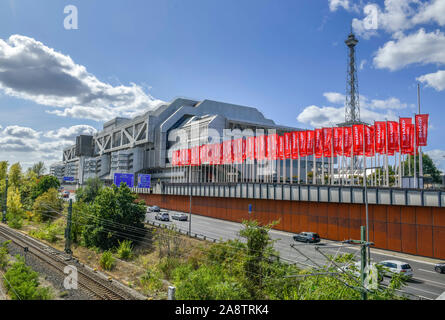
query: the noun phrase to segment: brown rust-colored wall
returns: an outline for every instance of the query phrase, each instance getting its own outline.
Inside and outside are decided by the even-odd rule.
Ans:
[[[291,232],[313,231],[319,233],[322,238],[334,240],[360,239],[360,226],[365,224],[366,219],[365,206],[356,204],[329,203],[250,199],[202,197],[193,197],[192,206],[193,213],[216,218],[238,222],[248,218],[248,204],[252,204],[253,208],[252,217],[264,224],[274,221],[279,221],[275,229]],[[369,205],[369,239],[375,243],[374,247],[424,256],[445,259],[445,208],[378,205]],[[166,209],[189,212],[189,196],[141,194],[138,196],[145,200],[147,204],[155,205]]]

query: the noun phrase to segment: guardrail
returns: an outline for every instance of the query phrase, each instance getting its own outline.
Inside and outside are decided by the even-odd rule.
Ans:
[[[159,187],[157,194],[176,195],[180,195],[189,196],[191,191],[193,197],[194,196],[261,199],[299,201],[308,201],[342,203],[365,204],[365,188],[360,186],[316,185],[294,184],[260,183],[176,183],[174,184],[166,183]],[[367,187],[368,200],[368,204],[396,205],[411,206],[445,207],[445,193],[439,190],[408,189],[398,188],[374,187]],[[133,188],[134,193],[149,194],[151,189]]]

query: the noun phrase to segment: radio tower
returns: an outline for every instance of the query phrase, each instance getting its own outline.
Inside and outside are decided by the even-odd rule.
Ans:
[[[345,124],[361,124],[360,117],[359,95],[358,90],[357,69],[355,59],[355,47],[358,42],[351,30],[351,32],[345,42],[349,49],[349,59],[347,75],[347,83],[345,109]]]

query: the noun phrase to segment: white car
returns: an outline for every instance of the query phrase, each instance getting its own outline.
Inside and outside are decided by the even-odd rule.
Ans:
[[[394,274],[399,274],[411,278],[413,277],[413,270],[409,264],[405,262],[394,260],[386,260],[378,263],[379,265],[383,267],[383,272],[384,276],[388,276],[390,277]]]
[[[359,261],[352,264],[347,265],[340,268],[341,271],[349,272],[353,274],[355,276],[359,278],[360,278],[361,275],[360,270],[361,266],[361,262]],[[383,275],[379,272],[377,276],[379,278],[377,278],[379,282],[383,281]],[[376,266],[376,263],[372,262],[372,266]]]

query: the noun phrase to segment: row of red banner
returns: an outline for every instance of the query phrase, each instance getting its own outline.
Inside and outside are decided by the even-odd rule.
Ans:
[[[399,122],[393,121],[379,121],[370,126],[361,124],[348,127],[338,127],[317,129],[313,130],[297,131],[286,133],[282,136],[275,134],[229,140],[219,143],[192,147],[192,148],[173,151],[172,166],[190,165],[195,166],[203,164],[217,165],[226,164],[242,164],[246,159],[259,161],[267,159],[273,160],[296,159],[316,154],[315,158],[345,156],[349,157],[363,155],[370,157],[376,154],[384,154],[393,155],[397,152],[412,155],[417,147],[427,145],[428,125],[428,114],[420,114],[415,116],[414,125],[411,118],[400,118]]]

